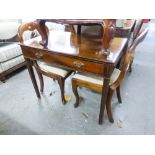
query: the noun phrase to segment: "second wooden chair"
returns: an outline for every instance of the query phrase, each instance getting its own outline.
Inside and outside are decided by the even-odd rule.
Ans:
[[[120,85],[125,76],[125,75],[129,68],[129,66],[133,58],[135,47],[141,42],[142,42],[146,35],[148,31],[148,29],[146,29],[136,38],[130,47],[127,51],[124,57],[120,66],[120,69],[115,68],[111,76],[109,85],[107,102],[106,104],[107,114],[110,122],[114,122],[113,115],[112,117],[111,100],[114,92],[116,89],[117,93],[118,100],[120,103],[122,102],[120,92]],[[72,87],[76,100],[75,107],[78,107],[79,103],[79,98],[78,89],[77,91],[78,86],[85,87],[89,89],[91,89],[97,92],[101,93],[104,83],[104,79],[101,77],[93,75],[88,74],[76,73],[72,78]]]

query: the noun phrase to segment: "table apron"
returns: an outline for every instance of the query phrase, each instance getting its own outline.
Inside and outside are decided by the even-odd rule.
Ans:
[[[49,52],[44,50],[40,50],[27,47],[22,46],[22,50],[24,57],[32,60],[36,60],[38,61],[45,62],[52,65],[60,66],[64,68],[70,69],[76,71],[84,72],[89,73],[91,73],[103,76],[105,68],[107,65],[107,63],[100,63],[93,61],[88,60],[76,57],[71,57],[66,55]]]

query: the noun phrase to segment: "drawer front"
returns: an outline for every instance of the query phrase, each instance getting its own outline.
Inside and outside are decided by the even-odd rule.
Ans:
[[[69,57],[65,55],[54,53],[50,54],[49,52],[45,51],[41,51],[37,49],[32,49],[34,50],[25,47],[23,49],[22,47],[23,53],[23,55],[27,58],[33,59],[34,60],[38,60],[44,62],[46,62],[50,64],[54,64],[62,67],[74,70],[84,72],[93,73],[101,75],[103,75],[104,67],[104,66],[105,65],[101,64],[86,60],[82,60],[75,57]]]

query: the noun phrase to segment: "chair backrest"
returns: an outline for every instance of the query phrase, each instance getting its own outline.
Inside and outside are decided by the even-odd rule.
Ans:
[[[32,22],[28,23],[25,23],[20,26],[18,30],[19,41],[22,42],[25,40],[24,37],[24,32],[27,31],[32,31],[33,32],[36,28],[34,23]]]
[[[21,42],[25,41],[24,32],[30,31],[32,33],[29,33],[30,37],[29,39],[33,38],[33,37],[35,34],[35,29],[37,32],[37,27],[35,23],[33,22],[28,22],[30,23],[25,23],[21,25],[20,26],[18,30],[19,41]],[[40,69],[39,65],[38,65],[36,60],[33,60],[34,66],[36,69],[36,70],[40,70]],[[48,35],[49,33],[49,31],[46,25],[46,30]]]
[[[121,66],[124,67],[120,70],[123,71],[126,73],[127,69],[128,71],[128,66],[130,63],[131,59],[134,55],[135,51],[135,49],[145,38],[147,34],[149,29],[147,27],[146,29],[139,33],[137,37],[129,48],[128,47],[127,53],[124,60],[124,65]]]
[[[33,37],[35,34],[35,29],[37,32],[37,28],[35,23],[33,22],[27,22],[29,23],[25,23],[21,25],[20,26],[18,30],[19,41],[22,42],[25,40],[24,37],[24,32],[29,31],[31,31],[30,36],[30,38],[29,39]],[[49,34],[49,31],[46,25],[46,30]]]
[[[135,27],[133,33],[133,40],[135,40],[138,35],[143,24],[143,19],[137,19]]]
[[[144,29],[141,33],[140,31],[136,38],[131,45],[128,50],[131,54],[133,56],[134,56],[135,50],[135,49],[139,43],[141,43],[145,38],[149,30],[148,28]]]
[[[127,71],[128,71],[130,63],[131,63],[132,58],[134,54],[135,49],[139,43],[141,43],[145,38],[148,32],[148,28],[147,28],[140,33],[139,34],[132,44],[128,49],[124,56],[123,60],[121,64],[120,71],[121,69],[121,72],[118,79],[114,84],[113,87],[115,87],[119,85],[124,78]]]

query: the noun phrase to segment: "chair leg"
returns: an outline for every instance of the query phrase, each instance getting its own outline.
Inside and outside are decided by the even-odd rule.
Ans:
[[[132,58],[130,65],[129,66],[129,72],[131,73],[132,72],[132,68],[133,60]]]
[[[111,101],[113,94],[114,91],[111,89],[109,89],[107,101],[106,107],[108,118],[111,123],[115,122],[114,121],[112,114],[111,105]]]
[[[38,75],[40,83],[40,92],[42,92],[43,94],[44,84],[43,77],[39,70],[39,67],[36,61],[33,61],[34,66]]]
[[[66,102],[64,94],[64,79],[62,78],[58,78],[57,81],[58,79],[58,83],[60,88],[62,101],[63,104],[66,104]]]
[[[43,93],[44,87],[44,83],[42,74],[37,70],[39,69],[36,69],[36,71],[38,75],[40,83],[40,92]]]
[[[77,86],[76,82],[72,79],[72,89],[74,94],[76,98],[76,104],[75,102],[74,106],[76,109],[79,105],[79,95],[77,90]]]
[[[38,76],[40,81],[40,90],[43,94],[44,87],[44,83],[42,74],[38,72]]]
[[[119,85],[116,89],[116,92],[118,100],[119,103],[123,103],[122,102],[120,91],[120,87]]]

